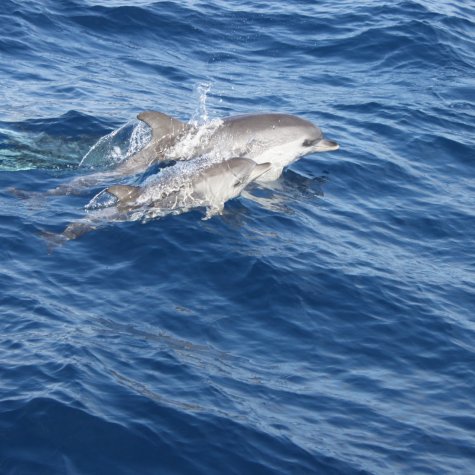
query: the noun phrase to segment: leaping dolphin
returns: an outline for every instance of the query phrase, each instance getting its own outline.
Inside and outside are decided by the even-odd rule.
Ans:
[[[268,181],[278,179],[284,168],[302,156],[317,152],[337,150],[339,146],[336,142],[325,139],[321,130],[307,120],[293,115],[276,113],[267,113],[236,116],[225,118],[213,129],[207,138],[205,134],[192,149],[190,153],[179,156],[175,153],[173,159],[190,159],[207,153],[224,159],[238,156],[250,158],[257,163],[271,163],[271,169],[261,176],[257,181]],[[128,174],[143,170],[153,163],[170,157],[170,152],[184,141],[189,140],[197,133],[197,128],[160,112],[149,111],[140,113],[137,117],[152,128],[152,138],[149,144],[118,167],[117,171],[121,174]]]
[[[76,238],[111,221],[132,221],[141,220],[145,221],[168,214],[179,214],[196,207],[207,207],[206,219],[222,212],[225,202],[238,196],[247,184],[268,171],[272,165],[268,163],[257,164],[248,158],[232,158],[223,162],[211,163],[206,159],[199,159],[189,162],[184,162],[164,169],[157,175],[151,176],[145,181],[143,186],[113,185],[98,193],[86,206],[88,213],[84,219],[69,224],[61,234],[42,233],[51,243],[58,243]]]

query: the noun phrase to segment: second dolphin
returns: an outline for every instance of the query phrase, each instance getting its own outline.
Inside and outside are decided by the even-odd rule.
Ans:
[[[162,170],[156,175],[149,177],[142,186],[120,185],[113,185],[100,192],[86,205],[87,215],[83,219],[69,224],[61,234],[43,233],[44,237],[55,243],[73,239],[113,221],[145,221],[168,214],[179,214],[197,207],[203,207],[207,209],[206,218],[222,212],[225,202],[238,196],[246,185],[268,171],[272,167],[270,163],[257,164],[248,158],[232,158],[223,162],[211,163],[206,157],[188,162],[182,162]]]

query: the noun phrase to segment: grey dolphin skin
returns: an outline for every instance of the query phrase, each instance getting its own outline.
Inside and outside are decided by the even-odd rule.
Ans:
[[[293,115],[276,113],[234,116],[223,119],[210,136],[195,147],[190,156],[177,157],[176,159],[189,159],[208,153],[212,153],[225,158],[238,156],[250,158],[257,163],[271,163],[271,170],[260,177],[259,181],[268,181],[277,179],[281,174],[284,167],[292,163],[302,156],[317,152],[337,150],[340,146],[335,142],[325,139],[320,129],[307,120]],[[150,111],[141,113],[136,117],[152,128],[152,138],[149,144],[118,167],[117,171],[121,174],[142,170],[156,161],[167,159],[167,151],[198,131],[195,127],[159,112]]]
[[[46,232],[41,234],[52,244],[59,244],[65,241],[74,239],[109,222],[132,220],[146,220],[172,213],[178,214],[196,207],[207,207],[206,219],[223,211],[225,202],[238,196],[247,184],[268,171],[272,167],[270,163],[257,164],[248,158],[232,158],[223,162],[215,163],[204,162],[197,165],[195,161],[183,163],[181,167],[177,166],[166,168],[159,174],[148,179],[143,186],[114,185],[107,188],[94,197],[86,207],[89,211],[88,215],[82,220],[69,224],[61,234],[57,234]]]

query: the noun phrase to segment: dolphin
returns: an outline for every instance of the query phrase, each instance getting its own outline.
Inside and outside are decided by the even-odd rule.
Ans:
[[[260,181],[270,181],[279,178],[284,168],[301,157],[312,153],[336,150],[340,147],[336,142],[325,139],[321,130],[309,121],[297,116],[279,113],[253,114],[227,117],[218,122],[214,128],[210,126],[210,133],[202,135],[196,145],[187,153],[177,154],[184,141],[192,142],[198,131],[196,127],[159,112],[147,111],[138,114],[137,118],[151,127],[152,137],[149,144],[117,168],[120,174],[142,170],[157,161],[169,159],[171,155],[176,160],[190,159],[205,154],[210,154],[224,158],[237,156],[250,158],[257,163],[271,163],[271,168],[257,180]]]
[[[87,216],[83,219],[69,224],[61,234],[45,232],[41,234],[52,244],[74,239],[111,221],[145,221],[169,214],[180,214],[198,206],[207,208],[206,219],[222,212],[225,202],[238,196],[248,183],[256,179],[270,169],[271,163],[258,164],[247,158],[237,157],[221,162],[210,162],[206,156],[189,162],[178,163],[171,167],[164,168],[156,175],[149,177],[142,186],[120,185],[113,185],[101,191],[86,205]]]

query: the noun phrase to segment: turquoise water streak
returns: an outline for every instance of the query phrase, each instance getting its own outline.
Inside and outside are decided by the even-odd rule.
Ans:
[[[125,474],[188,473],[475,474],[475,8],[474,2],[414,0],[382,1],[198,1],[3,0],[0,15],[0,421],[0,474]],[[326,135],[340,143],[340,151],[308,156],[293,164],[276,183],[250,186],[248,194],[226,204],[224,214],[203,222],[200,210],[142,223],[115,223],[49,251],[41,231],[59,232],[85,214],[84,206],[98,189],[84,197],[66,196],[20,200],[8,188],[40,192],[68,182],[89,167],[102,168],[133,146],[132,131],[136,114],[151,108],[187,120],[203,121],[235,114],[274,111],[297,114],[320,126]],[[97,140],[128,123],[110,143]]]

